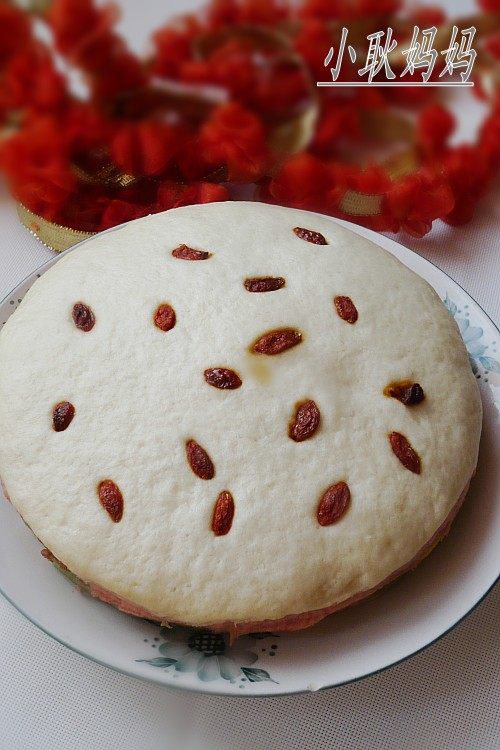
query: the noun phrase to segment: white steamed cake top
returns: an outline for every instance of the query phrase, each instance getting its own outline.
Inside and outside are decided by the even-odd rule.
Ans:
[[[253,203],[231,202],[181,208],[144,218],[93,239],[66,255],[37,281],[0,335],[0,473],[14,505],[42,543],[75,574],[165,618],[199,626],[215,622],[272,619],[328,606],[374,586],[411,559],[445,521],[476,467],[481,421],[480,398],[457,327],[432,288],[383,249],[330,220],[311,213]],[[299,443],[289,437],[289,424],[299,403],[313,399],[320,414],[319,426],[309,438]],[[326,489],[341,482],[348,486],[349,501],[333,524],[320,525],[317,509]],[[252,344],[270,330],[292,328],[300,339],[294,347],[272,356],[251,351]],[[410,406],[382,392],[394,380],[421,384],[426,399]],[[199,478],[189,464],[185,444],[191,439],[204,448],[213,464],[214,478]],[[420,460],[420,474],[408,469],[393,452],[388,436],[395,431],[404,436]],[[222,536],[213,532],[215,502],[222,492],[230,493],[235,508]],[[222,390],[207,383],[203,373],[210,368],[229,368],[241,379],[241,387]],[[99,484],[110,479],[120,491],[124,509],[120,519],[99,500]],[[249,292],[244,282],[255,277],[280,277],[285,286],[269,292]],[[76,413],[66,429],[54,431],[53,410],[61,401],[72,404]],[[96,322],[87,333],[77,327],[72,314],[76,302],[89,306]],[[354,323],[340,317],[333,298],[348,297],[359,315]],[[182,245],[212,254],[197,261],[174,257],[171,252]],[[153,323],[156,309],[168,304],[170,330],[163,331]],[[327,244],[313,244],[292,231],[299,226],[322,234]]]

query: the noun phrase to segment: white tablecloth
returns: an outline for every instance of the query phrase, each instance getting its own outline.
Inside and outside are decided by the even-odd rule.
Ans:
[[[498,623],[500,619],[500,589],[495,590],[452,632],[424,652],[387,671],[359,682],[319,694],[269,699],[218,698],[174,693],[115,673],[76,655],[43,634],[0,597],[0,748],[7,750],[139,750],[199,750],[268,750],[494,750],[500,746]],[[439,223],[425,239],[397,238],[439,266],[464,287],[499,325],[500,317],[499,273],[500,193],[499,189],[483,201],[475,221],[465,227],[453,230]],[[0,196],[0,300],[22,279],[52,255],[18,224],[14,208],[5,196]],[[123,25],[129,37],[140,47],[147,32],[165,13],[158,2],[129,0]],[[464,136],[473,129],[480,110],[472,107],[462,129]],[[199,5],[193,0],[168,4],[177,8]],[[463,2],[463,10],[468,10],[471,3]]]

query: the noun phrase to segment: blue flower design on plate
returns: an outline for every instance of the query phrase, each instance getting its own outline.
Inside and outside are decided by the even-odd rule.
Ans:
[[[486,356],[490,345],[484,343],[483,339],[484,333],[481,327],[471,325],[468,317],[460,317],[461,312],[447,294],[443,302],[454,318],[456,322],[468,353],[473,373],[478,374],[480,364],[486,372],[491,372],[500,373],[500,362],[490,356]]]
[[[170,628],[162,627],[160,631],[163,641],[158,648],[159,656],[148,659],[140,659],[135,661],[148,663],[152,666],[168,670],[172,668],[177,673],[195,673],[201,681],[206,682],[221,679],[234,683],[239,680],[251,682],[274,681],[266,670],[253,667],[258,658],[257,654],[246,648],[240,639],[232,646],[228,645],[226,636],[222,634],[215,634],[205,630],[197,630],[181,627]],[[262,634],[276,638],[272,634]]]

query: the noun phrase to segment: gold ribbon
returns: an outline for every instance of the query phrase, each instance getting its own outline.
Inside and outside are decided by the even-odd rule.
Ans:
[[[53,0],[7,0],[8,4],[12,5],[16,7],[20,10],[35,14],[41,14],[45,13],[50,6]]]
[[[369,138],[392,143],[395,141],[412,142],[414,138],[415,129],[414,124],[410,118],[399,114],[393,110],[382,109],[384,110],[376,110],[362,111],[361,116],[361,127],[364,135]]]
[[[365,194],[352,190],[347,190],[342,199],[339,206],[342,212],[351,216],[373,216],[379,214],[384,196],[380,194]]]
[[[18,204],[17,209],[18,215],[21,222],[29,231],[47,247],[56,252],[61,252],[78,243],[92,236],[97,233],[77,230],[51,222],[36,214],[28,209],[22,204]]]
[[[135,184],[140,178],[123,172],[110,162],[103,164],[96,174],[92,174],[76,164],[72,165],[73,171],[81,182],[92,185],[101,185],[121,187],[126,187]]]
[[[382,164],[392,180],[398,179],[413,173],[420,167],[420,159],[416,147],[410,146],[409,147],[390,156]]]

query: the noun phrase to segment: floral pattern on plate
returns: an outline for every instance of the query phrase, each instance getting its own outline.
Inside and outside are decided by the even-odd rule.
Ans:
[[[468,305],[464,304],[464,310],[459,309],[456,303],[446,294],[444,301],[445,305],[454,318],[456,322],[468,353],[472,369],[474,374],[478,375],[481,366],[487,376],[488,372],[496,373],[500,373],[500,362],[490,355],[489,349],[497,343],[490,344],[484,342],[484,332],[482,328],[478,326],[471,325],[469,318]],[[496,349],[492,350],[496,353]]]
[[[160,655],[149,659],[139,659],[135,661],[147,663],[154,667],[170,671],[173,677],[178,677],[180,673],[195,673],[201,682],[209,682],[220,679],[228,681],[243,690],[246,682],[254,683],[268,681],[278,684],[266,670],[252,666],[258,661],[258,655],[247,647],[247,638],[239,639],[230,647],[226,636],[222,634],[213,634],[206,630],[193,629],[182,627],[160,627],[160,635],[163,642],[159,645],[152,643],[152,647],[157,647]],[[270,633],[257,633],[250,636],[254,641],[269,638],[275,639],[280,636]],[[272,656],[276,653],[277,645],[273,643],[268,653]],[[160,641],[156,637],[153,641]],[[260,649],[267,652],[267,648]]]
[[[477,379],[487,385],[497,411],[500,412],[500,363],[498,359],[498,339],[488,340],[483,328],[470,319],[470,305],[465,301],[462,308],[446,294],[443,301],[456,322],[468,353],[472,370]]]

